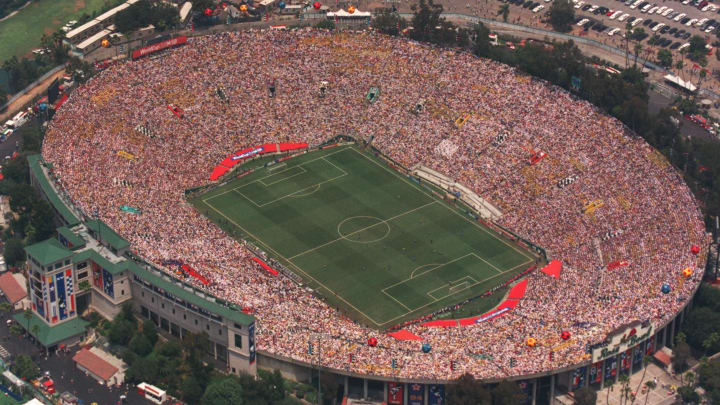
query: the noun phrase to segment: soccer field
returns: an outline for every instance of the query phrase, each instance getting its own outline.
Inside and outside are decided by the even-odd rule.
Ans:
[[[225,229],[253,242],[284,264],[331,303],[361,322],[377,328],[385,328],[481,294],[528,268],[535,259],[530,253],[518,248],[401,174],[389,168],[376,158],[352,145],[308,153],[253,172],[194,199],[193,204],[202,212]]]

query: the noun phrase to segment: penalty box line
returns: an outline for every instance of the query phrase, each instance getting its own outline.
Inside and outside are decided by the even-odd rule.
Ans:
[[[243,192],[239,190],[252,184],[255,182],[262,184],[267,188],[272,184],[276,184],[291,178],[308,172],[301,166],[303,166],[310,162],[303,163],[302,165],[296,166],[302,168],[303,172],[292,175],[291,176],[266,185],[259,179],[237,188],[233,190],[252,203],[258,208],[262,208],[269,205],[290,197],[292,197],[303,192],[314,188],[318,188],[320,185],[328,183],[349,175],[347,172],[323,157],[315,160],[322,160],[334,167],[342,173],[339,175],[293,192],[270,201],[263,204],[259,204]],[[285,171],[273,174],[273,175],[282,173]],[[286,169],[290,171],[290,168]]]
[[[236,192],[239,194],[242,194],[236,191],[250,184],[254,183],[258,181],[258,178],[249,183],[234,187],[228,189],[228,190],[212,195],[206,197],[202,199],[202,202],[207,204],[207,201],[224,195],[229,193]],[[330,156],[352,149],[352,145],[347,146],[339,148],[338,150],[300,164],[297,166],[301,166],[313,162],[317,160],[324,159],[329,156]],[[233,181],[234,182],[241,182],[240,178]],[[215,190],[207,194],[213,193],[219,190]],[[285,170],[287,170],[291,167],[296,167],[294,166],[290,166]],[[281,173],[279,172],[274,174]],[[282,163],[286,165],[286,163]]]
[[[475,253],[476,252],[472,252],[421,272],[419,274],[411,273],[410,277],[404,280],[395,283],[382,289],[381,292],[404,307],[408,312],[393,319],[401,317],[456,294],[503,275],[531,262],[531,261],[515,266],[504,271],[502,271]],[[390,289],[431,272],[445,267],[448,265],[468,257],[472,256],[489,265],[497,274],[478,281],[470,274],[467,274],[460,278],[429,291],[425,293],[433,300],[419,307],[411,309],[406,305],[401,302],[387,291]],[[440,298],[435,297],[432,293],[440,289],[450,286],[452,291],[452,284],[466,279],[472,280],[468,286],[457,291],[451,292]],[[460,284],[468,283],[468,281],[464,281]]]

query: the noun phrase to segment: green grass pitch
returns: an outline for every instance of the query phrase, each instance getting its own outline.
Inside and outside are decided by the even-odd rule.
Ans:
[[[530,266],[535,259],[529,252],[521,250],[409,179],[355,146],[343,146],[304,154],[275,165],[260,169],[196,198],[192,202],[199,210],[232,234],[252,241],[269,254],[283,263],[332,304],[359,321],[376,328],[385,328],[475,296],[502,283]]]

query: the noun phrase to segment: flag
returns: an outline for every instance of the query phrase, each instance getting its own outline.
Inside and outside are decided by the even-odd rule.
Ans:
[[[403,384],[396,382],[388,382],[388,405],[402,405],[404,400]]]

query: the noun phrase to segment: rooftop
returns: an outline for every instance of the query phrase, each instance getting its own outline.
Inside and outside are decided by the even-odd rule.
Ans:
[[[27,293],[24,288],[20,285],[11,272],[6,272],[0,275],[0,289],[7,298],[10,303],[14,304],[26,297]]]
[[[130,243],[118,235],[113,229],[109,227],[102,221],[96,219],[92,219],[85,222],[86,227],[95,233],[101,243],[104,241],[108,243],[112,247],[118,250],[129,247]]]
[[[70,228],[64,226],[57,228],[58,235],[62,236],[66,240],[72,245],[71,250],[73,250],[84,247],[86,243],[82,238],[73,232]]]
[[[73,360],[81,366],[88,370],[102,379],[106,381],[110,379],[118,370],[118,368],[109,363],[90,351],[89,349],[82,349],[75,354]]]
[[[14,319],[44,346],[48,347],[74,336],[83,334],[88,323],[80,318],[76,317],[68,321],[63,322],[53,326],[48,325],[34,313],[32,313],[29,322],[25,317],[23,312],[13,315]]]
[[[24,249],[28,255],[33,257],[42,267],[70,257],[74,254],[59,243],[56,239],[49,239],[26,247]]]

